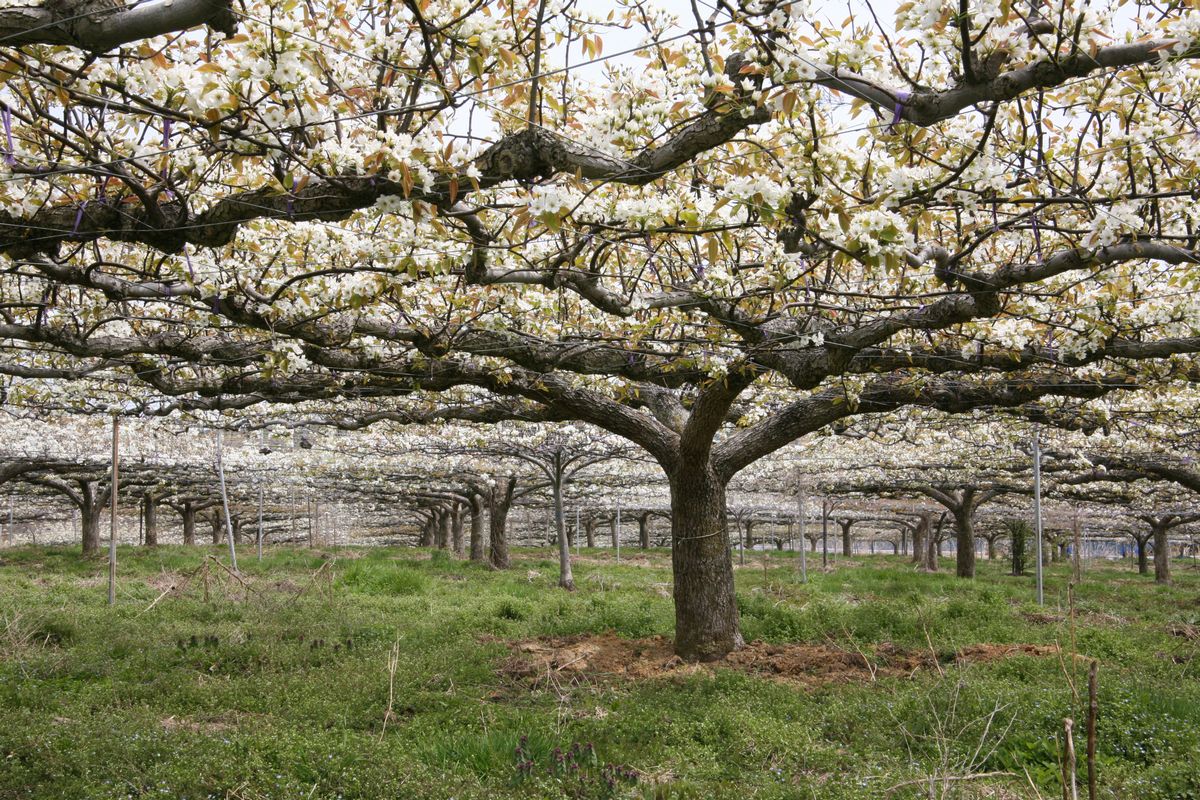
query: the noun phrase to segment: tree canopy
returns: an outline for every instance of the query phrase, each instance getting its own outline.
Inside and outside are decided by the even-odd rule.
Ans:
[[[414,420],[584,421],[638,444],[662,466],[671,489],[678,652],[686,658],[717,658],[740,643],[722,511],[726,484],[747,466],[834,422],[916,406],[957,413],[1179,385],[1198,377],[1196,106],[1200,98],[1200,14],[1182,4],[995,1],[902,3],[890,21],[867,5],[834,22],[805,0],[750,0],[672,8],[617,4],[601,13],[575,2],[435,0],[309,3],[255,0],[234,7],[185,3],[149,22],[120,23],[138,8],[96,9],[88,24],[32,16],[2,44],[4,152],[0,183],[4,372],[10,403],[88,405],[100,386],[126,393],[131,408],[152,412],[352,399]],[[605,53],[610,40],[634,37],[633,53]]]

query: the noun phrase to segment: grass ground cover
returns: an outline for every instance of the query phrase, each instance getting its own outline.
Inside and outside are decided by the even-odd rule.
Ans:
[[[584,550],[576,565],[577,593],[558,591],[553,552],[517,549],[512,571],[496,572],[430,551],[385,548],[315,551],[275,548],[260,562],[244,552],[241,581],[230,576],[204,548],[121,549],[118,605],[105,606],[105,564],[66,549],[27,547],[0,552],[0,798],[433,798],[550,797],[743,798],[1059,797],[1062,720],[1071,716],[1083,730],[1087,663],[1100,661],[1098,760],[1102,798],[1200,799],[1200,570],[1177,563],[1174,585],[1162,588],[1124,564],[1089,564],[1069,601],[1067,567],[1050,567],[1044,607],[1032,603],[1032,579],[1010,577],[999,563],[982,562],[977,580],[914,572],[902,558],[859,557],[798,583],[790,554],[756,554],[736,572],[744,635],[757,655],[730,666],[692,667],[672,662],[663,641],[673,630],[668,552],[636,552],[616,565],[607,550]],[[605,660],[596,648],[615,646],[628,663]]]

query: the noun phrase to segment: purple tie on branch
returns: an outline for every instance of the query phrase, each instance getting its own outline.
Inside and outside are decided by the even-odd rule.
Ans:
[[[896,102],[894,108],[893,117],[887,129],[889,133],[893,132],[902,119],[905,103],[911,98],[911,93],[904,91],[898,91],[896,94]]]
[[[189,276],[194,285],[196,281],[195,276],[189,254],[185,245],[183,250],[185,261]]]
[[[10,166],[15,165],[16,161],[14,153],[15,152],[12,133],[11,118],[11,109],[7,103],[0,103],[0,118],[2,118],[3,125],[6,141],[6,149],[4,155],[5,162]]]
[[[84,217],[85,210],[88,204],[89,200],[84,200],[80,205],[75,217],[72,234],[77,234],[79,230]]]

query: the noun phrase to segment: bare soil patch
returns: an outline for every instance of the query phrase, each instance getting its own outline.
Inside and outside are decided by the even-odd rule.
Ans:
[[[702,673],[711,674],[716,666],[806,687],[851,683],[865,683],[887,677],[909,677],[922,669],[937,669],[937,662],[931,651],[908,650],[886,643],[859,649],[831,644],[770,644],[756,640],[714,664],[687,664],[674,654],[671,640],[662,636],[628,640],[610,632],[562,637],[550,637],[504,642],[511,652],[499,671],[506,677],[533,683],[569,679],[614,676],[633,679],[672,677]],[[1054,645],[1012,644],[979,644],[962,648],[953,655],[954,664],[989,662],[1016,656],[1047,656],[1059,652]]]

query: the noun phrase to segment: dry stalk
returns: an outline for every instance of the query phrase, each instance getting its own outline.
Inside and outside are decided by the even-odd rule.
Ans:
[[[945,673],[939,662],[936,650],[933,644],[927,627],[923,619],[922,621],[923,630],[930,652],[933,663],[937,669],[940,677],[945,678]]]
[[[295,594],[288,602],[292,604],[313,585],[326,569],[330,568],[337,559],[331,559],[323,562],[309,577],[308,580]]]
[[[393,709],[394,703],[394,688],[395,676],[398,668],[400,643],[398,638],[390,651],[388,658],[388,671],[389,675],[388,698],[387,705],[380,734],[379,741],[383,740],[388,722],[394,717]]]
[[[1064,752],[1062,769],[1063,773],[1063,800],[1078,800],[1076,781],[1076,758],[1073,741],[1073,731],[1074,721],[1070,718],[1064,718]]]
[[[870,674],[871,682],[876,682],[877,667],[872,663],[846,626],[843,623],[842,628],[844,633],[857,652],[864,662]]]
[[[935,779],[934,776],[924,777],[906,781],[893,785],[885,790],[885,796],[890,795],[897,790],[905,787],[923,784],[927,782],[931,783],[935,780],[950,783],[977,780],[998,777],[1015,777],[1016,773],[1005,771],[942,776]]]

